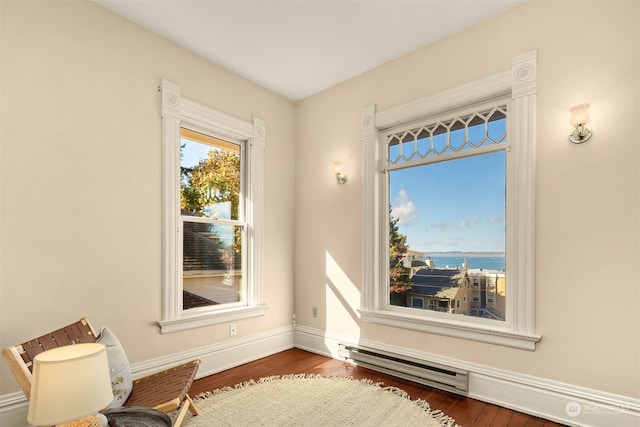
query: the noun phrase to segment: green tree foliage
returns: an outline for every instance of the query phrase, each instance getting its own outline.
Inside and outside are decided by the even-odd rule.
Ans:
[[[410,269],[405,268],[403,264],[404,255],[407,253],[408,247],[406,242],[408,237],[398,232],[398,223],[399,219],[392,216],[390,209],[389,218],[389,257],[390,277],[389,281],[390,285],[390,291],[397,294],[406,293],[412,289],[412,281],[410,277]]]
[[[205,207],[221,203],[229,202],[231,206],[231,219],[238,219],[240,188],[240,156],[237,152],[221,150],[210,150],[207,159],[202,160],[192,168],[181,168],[181,209],[187,211],[196,216],[205,216]]]
[[[211,216],[211,212],[206,212],[217,205],[228,203],[230,207],[230,218],[224,219],[238,219],[240,202],[240,153],[228,150],[211,149],[206,159],[201,160],[198,164],[189,168],[181,166],[181,210],[193,216]],[[241,253],[242,231],[241,227],[235,227],[234,245],[233,252]],[[215,233],[216,227],[208,224],[194,225],[194,229]]]

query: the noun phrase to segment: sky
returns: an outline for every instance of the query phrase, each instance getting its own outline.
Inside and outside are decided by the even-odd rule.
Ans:
[[[181,139],[181,144],[183,144],[183,147],[181,151],[181,166],[186,167],[192,167],[198,164],[200,160],[207,159],[208,155],[208,152],[212,150],[212,147],[204,144],[196,143],[186,139]]]
[[[398,170],[390,172],[389,196],[392,207],[392,215],[398,218],[399,232],[407,236],[407,243],[411,249],[424,252],[456,251],[471,252],[504,252],[505,212],[505,151]]]

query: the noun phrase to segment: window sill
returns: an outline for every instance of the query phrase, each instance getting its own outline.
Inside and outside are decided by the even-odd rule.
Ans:
[[[267,304],[257,306],[242,307],[223,310],[210,311],[191,315],[184,315],[179,318],[174,319],[160,320],[156,322],[160,327],[161,334],[165,334],[202,327],[230,322],[250,318],[263,316],[268,308]]]
[[[489,326],[451,320],[434,319],[383,310],[359,310],[362,320],[383,325],[453,337],[522,349],[531,351],[535,350],[536,343],[540,340],[542,336],[521,333],[504,328],[497,328]]]

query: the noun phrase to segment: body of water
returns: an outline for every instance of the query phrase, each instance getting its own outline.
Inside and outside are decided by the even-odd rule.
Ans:
[[[440,268],[454,268],[456,267],[461,268],[466,258],[468,268],[471,269],[498,270],[505,270],[505,256],[429,256],[435,263],[435,267]]]

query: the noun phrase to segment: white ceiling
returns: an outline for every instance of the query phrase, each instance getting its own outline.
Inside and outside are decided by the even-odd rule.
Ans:
[[[527,0],[289,0],[285,1],[273,0],[93,0],[104,7],[236,73],[294,101],[302,99],[428,44],[496,15]]]

